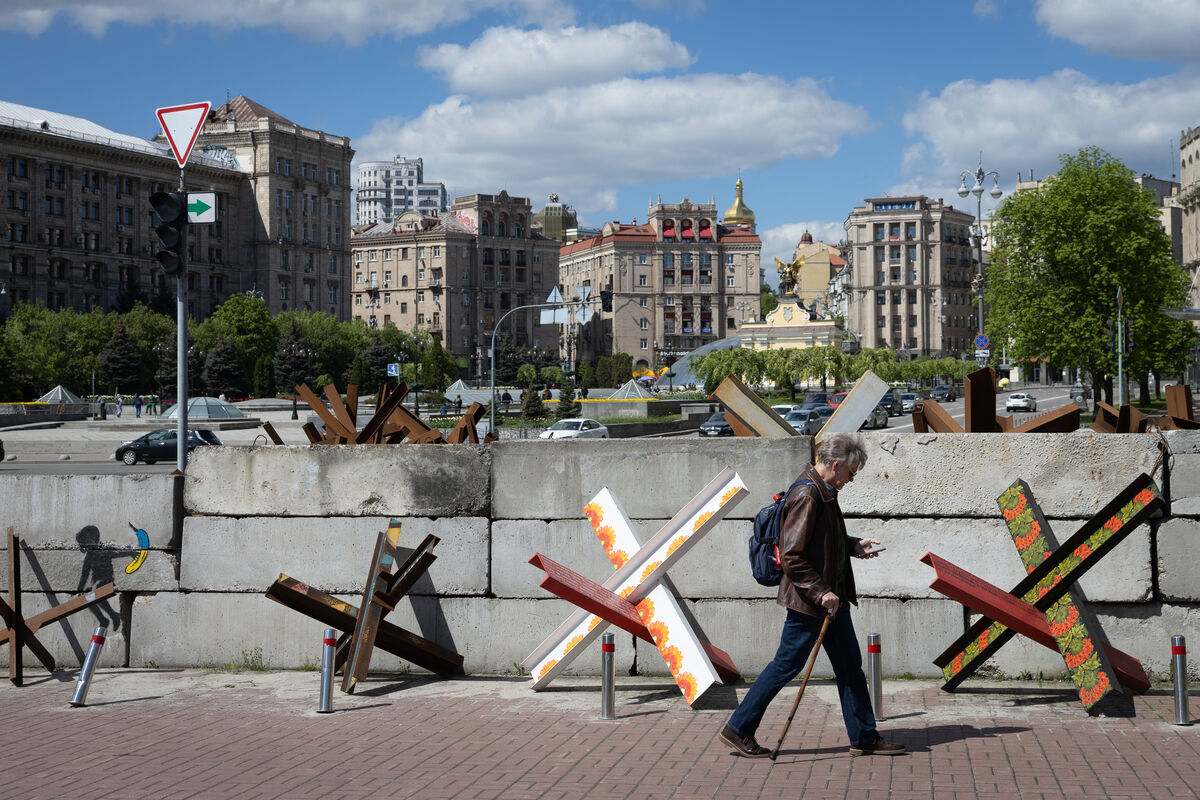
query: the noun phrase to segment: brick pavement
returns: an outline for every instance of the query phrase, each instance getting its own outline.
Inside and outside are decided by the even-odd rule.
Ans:
[[[832,683],[812,682],[778,761],[736,759],[714,738],[744,686],[717,689],[704,710],[688,709],[668,679],[618,676],[617,721],[598,721],[598,679],[567,677],[542,694],[528,691],[526,678],[471,678],[443,681],[405,676],[372,676],[355,697],[335,693],[335,714],[316,715],[318,674],[311,672],[220,672],[160,670],[98,671],[85,709],[69,708],[73,675],[35,675],[23,689],[0,684],[0,796],[15,798],[357,798],[377,795],[398,798],[740,798],[783,797],[913,800],[971,798],[1194,798],[1200,777],[1200,726],[1176,727],[1168,688],[1157,688],[1137,701],[1134,719],[1090,719],[1065,684],[975,683],[955,695],[942,693],[932,681],[887,682],[884,733],[910,747],[909,756],[850,758]],[[794,696],[790,687],[777,700],[760,728],[764,745],[773,746]],[[1192,692],[1192,709],[1200,707],[1200,693]]]

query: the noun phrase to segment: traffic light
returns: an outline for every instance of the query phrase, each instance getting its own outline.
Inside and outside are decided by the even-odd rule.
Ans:
[[[186,257],[187,205],[187,193],[180,191],[175,192],[157,192],[150,197],[150,204],[159,221],[154,230],[163,248],[156,253],[155,258],[160,264],[164,272],[169,275],[180,275],[184,269]]]
[[[601,290],[600,294],[602,311],[608,312],[612,312],[613,308],[613,292],[610,290]]]
[[[1111,321],[1107,321],[1105,326],[1110,347],[1114,352],[1117,350],[1115,323]]]

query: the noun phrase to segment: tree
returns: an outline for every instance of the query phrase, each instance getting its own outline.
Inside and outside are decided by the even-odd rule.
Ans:
[[[116,392],[123,386],[129,391],[136,389],[141,372],[141,360],[135,345],[122,324],[118,323],[114,334],[99,356],[98,369],[103,380]]]
[[[790,402],[796,403],[796,384],[812,375],[813,363],[807,349],[789,348],[785,349],[765,351],[763,358],[763,371],[765,377],[775,382],[779,387],[788,389]]]
[[[242,396],[244,389],[244,375],[232,339],[221,339],[207,352],[202,373],[203,380],[209,395],[224,394],[228,397]]]
[[[580,388],[594,388],[597,386],[596,377],[596,370],[589,365],[583,365],[580,369],[579,373],[580,383]]]
[[[320,311],[292,310],[280,314],[274,320],[279,340],[283,339],[294,322],[300,338],[312,352],[314,374],[325,373],[331,375],[340,386],[353,382],[373,393],[379,385],[370,386],[350,380],[348,376],[358,354],[371,343],[370,331],[362,321],[340,322],[333,316]],[[375,336],[375,341],[385,341],[385,332],[395,328],[386,329]],[[393,348],[392,355],[397,353]]]
[[[243,375],[252,374],[255,363],[261,355],[274,356],[281,336],[272,320],[264,300],[252,294],[236,293],[215,309],[212,315],[197,326],[195,336],[197,345],[206,352],[211,352],[220,340],[227,340],[233,349]]]
[[[632,372],[633,360],[631,355],[621,352],[613,354],[611,362],[612,366],[611,386],[618,387],[632,379]]]
[[[524,387],[528,390],[537,379],[537,369],[532,364],[526,363],[519,366],[516,375],[516,381],[517,385]]]
[[[1167,317],[1161,309],[1185,305],[1189,280],[1172,258],[1169,239],[1159,226],[1158,211],[1151,194],[1133,182],[1133,173],[1119,160],[1095,147],[1085,147],[1074,155],[1060,155],[1061,168],[1037,189],[1014,193],[998,208],[992,224],[992,259],[987,268],[986,302],[990,310],[985,324],[994,341],[1007,343],[1009,358],[1022,361],[1048,359],[1055,364],[1080,366],[1092,374],[1098,401],[1102,387],[1111,401],[1111,386],[1104,378],[1117,372],[1117,355],[1109,345],[1105,325],[1116,320],[1118,287],[1124,294],[1124,315],[1136,331],[1133,351],[1126,362],[1135,373],[1161,367],[1178,372],[1198,335],[1189,323]]]
[[[580,405],[574,401],[574,391],[570,384],[566,384],[560,391],[559,399],[555,411],[555,415],[557,419],[571,418],[576,416],[580,413],[581,409]]]
[[[290,394],[294,392],[294,387],[305,381],[312,375],[313,365],[310,353],[301,339],[296,324],[291,324],[286,335],[280,342],[274,355],[273,366],[276,388]]]
[[[546,415],[546,411],[544,403],[539,392],[530,387],[525,390],[522,402],[522,416],[528,419],[534,419],[542,417]]]
[[[454,381],[458,371],[458,366],[452,353],[444,348],[437,337],[432,337],[430,342],[424,353],[421,362],[421,377],[427,389],[431,391],[442,392]]]
[[[594,374],[595,387],[609,388],[613,386],[612,359],[606,356],[603,356],[598,359],[596,368]]]
[[[539,377],[541,381],[549,385],[559,384],[560,386],[564,381],[564,376],[560,367],[556,366],[546,366],[539,369]]]
[[[758,384],[765,375],[766,358],[763,351],[756,351],[745,348],[735,347],[715,350],[698,356],[691,356],[690,363],[692,372],[703,379],[706,393],[711,394],[728,375],[735,375],[746,384]]]
[[[276,392],[272,359],[265,355],[261,355],[255,364],[253,379],[253,392],[255,397],[274,397]]]
[[[759,319],[765,319],[766,315],[777,307],[779,303],[779,299],[777,295],[771,288],[769,284],[763,283],[760,288],[760,298]]]

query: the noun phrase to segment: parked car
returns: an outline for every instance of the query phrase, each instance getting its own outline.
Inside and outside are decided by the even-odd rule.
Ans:
[[[953,386],[949,385],[940,385],[935,387],[930,393],[930,398],[942,402],[951,402],[957,399],[957,394]]]
[[[807,416],[804,427],[796,429],[803,435],[815,436],[825,424],[836,410],[833,406],[827,405],[823,405],[806,411]]]
[[[734,432],[726,420],[723,412],[717,412],[700,425],[698,436],[733,436]]]
[[[905,392],[900,395],[902,406],[902,413],[909,413],[915,410],[916,405],[920,402],[920,399],[916,393],[910,392]]]
[[[173,428],[164,428],[154,430],[136,439],[124,442],[117,449],[115,455],[116,459],[128,465],[134,465],[140,460],[148,464],[153,464],[161,460],[171,460],[177,458],[177,430]],[[187,448],[189,454],[198,446],[219,446],[224,444],[213,431],[205,429],[189,429]]]
[[[847,396],[849,392],[839,392],[830,396],[828,400],[828,405],[835,407],[839,406],[843,402]]]
[[[780,416],[784,417],[793,410],[800,407],[799,406],[790,404],[779,404],[771,406],[771,409]]]
[[[804,434],[809,420],[819,418],[815,410],[798,408],[788,413],[784,418],[798,433]]]
[[[903,407],[899,391],[895,389],[887,389],[880,401],[880,405],[886,408],[891,416],[900,416],[903,412]]]
[[[828,405],[829,393],[821,392],[808,392],[804,397],[797,408],[804,409],[815,408],[815,407]]]
[[[1026,393],[1021,392],[1017,392],[1009,395],[1006,400],[1006,411],[1014,411],[1018,410],[1031,412],[1036,411],[1037,406],[1035,398]]]
[[[606,426],[593,419],[581,418],[560,420],[541,433],[539,438],[544,439],[593,438],[605,439],[609,438],[609,432]]]
[[[877,405],[871,412],[860,428],[870,428],[875,429],[888,427],[890,414],[888,409],[882,405]]]

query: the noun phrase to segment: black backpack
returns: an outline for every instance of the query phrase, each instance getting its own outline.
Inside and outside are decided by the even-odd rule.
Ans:
[[[749,541],[749,556],[752,575],[759,584],[765,586],[779,586],[783,573],[778,546],[783,506],[788,495],[798,486],[804,484],[816,486],[811,480],[806,478],[798,478],[785,492],[774,495],[772,502],[762,508],[755,516],[752,535]]]

